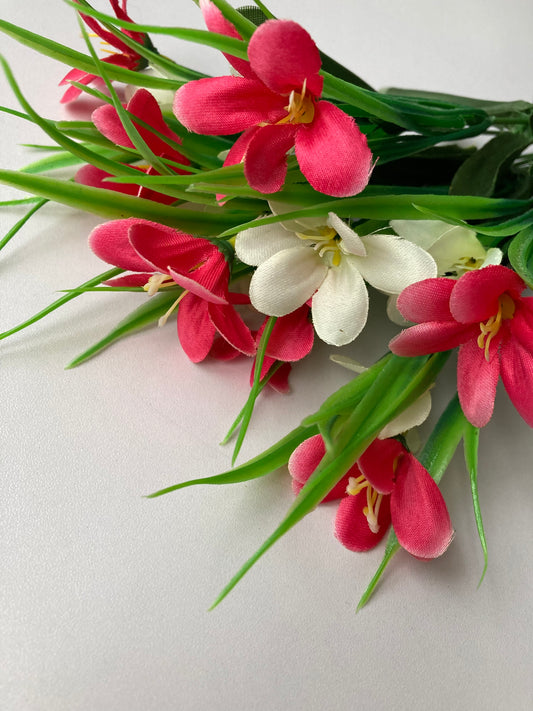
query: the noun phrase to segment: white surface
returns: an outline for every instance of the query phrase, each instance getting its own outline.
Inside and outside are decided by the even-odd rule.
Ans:
[[[489,547],[489,569],[481,589],[476,589],[482,566],[466,474],[459,452],[442,484],[457,534],[445,557],[425,565],[402,553],[395,557],[369,607],[355,617],[355,605],[381,558],[381,550],[359,556],[342,549],[330,533],[335,507],[320,507],[275,546],[213,613],[206,610],[224,584],[280,521],[292,499],[286,471],[241,486],[193,488],[150,502],[140,495],[191,476],[214,474],[229,467],[230,452],[217,444],[246,397],[249,362],[190,364],[181,352],[172,325],[128,338],[78,369],[64,372],[63,365],[100,337],[138,303],[137,295],[84,295],[1,346],[3,508],[0,705],[5,711],[285,710],[412,709],[528,709],[533,699],[531,654],[532,434],[514,411],[502,389],[498,395],[496,416],[482,434],[480,495]],[[304,23],[320,46],[376,86],[402,85],[498,99],[532,99],[532,8],[530,0],[458,2],[409,1],[329,2],[271,0],[272,11]],[[41,210],[1,254],[1,331],[12,326],[54,300],[58,289],[72,287],[104,269],[86,247],[87,233],[100,219],[53,205]],[[320,403],[348,374],[326,360],[331,349],[323,347],[293,372],[293,395],[261,398],[240,461],[269,445]],[[33,105],[49,118],[76,115],[57,104],[62,91],[55,86],[67,69],[2,38],[2,49]],[[72,11],[61,3],[0,1],[1,17],[83,49]],[[130,0],[130,14],[140,21],[202,27],[199,13],[190,1],[147,3]],[[37,128],[2,114],[2,167],[16,168],[36,157],[16,144],[43,140]],[[166,42],[157,43],[182,63],[224,73],[225,64],[214,51]],[[381,353],[393,328],[369,330],[345,352],[366,363]],[[22,213],[22,209],[0,210],[2,235]],[[16,106],[4,78],[0,78],[1,103]],[[2,187],[3,199],[17,194]],[[452,384],[451,371],[440,389]],[[385,306],[378,298],[374,314]]]

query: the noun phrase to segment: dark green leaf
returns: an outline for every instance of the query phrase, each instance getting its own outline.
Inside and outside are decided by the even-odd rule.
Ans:
[[[511,265],[527,284],[531,288],[533,288],[533,225],[521,231],[512,241],[509,246],[508,255]]]

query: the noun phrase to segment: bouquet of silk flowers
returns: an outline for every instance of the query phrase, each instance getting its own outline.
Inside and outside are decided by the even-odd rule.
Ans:
[[[85,54],[0,19],[0,31],[66,65],[64,104],[90,94],[100,103],[88,120],[53,121],[39,115],[24,94],[5,59],[1,64],[22,110],[0,109],[39,126],[53,143],[46,157],[19,171],[0,170],[0,181],[30,195],[1,205],[28,203],[28,212],[1,238],[2,249],[41,206],[53,201],[101,216],[103,221],[88,235],[89,247],[106,265],[104,271],[0,336],[4,340],[81,294],[95,291],[139,292],[139,307],[68,365],[76,367],[131,332],[177,320],[177,340],[190,361],[251,359],[249,398],[228,431],[225,442],[234,441],[232,467],[220,474],[170,485],[148,496],[158,497],[188,486],[245,482],[287,466],[295,497],[282,523],[221,591],[216,606],[254,564],[283,535],[322,502],[337,500],[334,535],[349,550],[364,553],[384,541],[383,560],[358,605],[367,603],[391,558],[402,548],[417,559],[428,560],[444,554],[455,533],[438,483],[462,441],[476,524],[487,568],[487,550],[477,487],[479,433],[492,416],[499,378],[519,415],[533,427],[533,297],[526,295],[533,284],[533,155],[527,150],[532,142],[533,104],[524,101],[500,102],[403,89],[380,92],[320,50],[304,27],[288,19],[277,19],[262,2],[236,9],[225,0],[198,0],[206,30],[135,24],[124,0],[109,0],[109,13],[98,12],[85,0],[70,2],[88,47]],[[387,295],[386,316],[397,325],[397,335],[383,345],[384,356],[368,367],[334,353],[331,359],[355,372],[353,377],[284,437],[247,463],[234,465],[259,396],[265,387],[287,394],[291,372],[320,339],[334,348],[352,343],[366,326],[373,289]],[[217,48],[228,60],[227,76],[206,76],[157,52],[158,34]],[[431,391],[450,356],[457,362],[456,388],[424,445],[415,430],[431,413]],[[100,59],[88,34],[98,35],[111,50]],[[71,170],[67,178],[53,177],[56,169]]]

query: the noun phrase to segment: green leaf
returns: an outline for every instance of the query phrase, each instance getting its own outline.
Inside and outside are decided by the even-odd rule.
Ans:
[[[477,481],[478,465],[479,429],[467,422],[465,426],[464,439],[464,446],[465,462],[470,476],[470,480],[474,513],[480,542],[484,557],[484,565],[481,577],[479,583],[481,585],[487,569],[488,561],[488,557],[486,541],[481,512],[479,501]]]
[[[301,426],[293,430],[270,448],[256,457],[228,471],[218,475],[194,479],[170,486],[150,494],[145,498],[155,498],[180,489],[199,484],[221,485],[245,482],[269,474],[287,463],[294,449],[307,438],[313,436],[317,431],[315,427],[308,428]]]
[[[0,32],[12,37],[19,42],[46,56],[53,58],[71,67],[77,68],[90,74],[94,74],[95,70],[92,58],[63,45],[0,19]],[[98,68],[104,63],[104,70],[107,70],[109,77],[114,80],[150,89],[166,89],[176,91],[176,81],[128,70],[119,66],[103,62],[99,59]]]
[[[454,175],[450,188],[450,195],[469,195],[490,197],[494,194],[498,178],[507,165],[525,149],[530,144],[530,138],[521,133],[502,132],[493,138],[465,161]]]
[[[49,201],[45,199],[40,199],[36,204],[35,202],[30,209],[4,236],[0,241],[0,250],[4,248],[5,246],[18,232],[35,213]]]
[[[106,336],[74,359],[65,368],[70,369],[76,367],[94,356],[118,340],[151,324],[156,321],[166,313],[170,305],[176,300],[178,291],[173,289],[171,293],[163,293],[157,294],[149,299],[125,318],[111,331]]]
[[[0,334],[0,340],[8,337],[40,320],[56,309],[83,293],[83,289],[87,287],[91,287],[116,276],[122,273],[122,269],[114,268],[99,275],[83,284],[77,289],[66,294],[27,320],[13,328]]]
[[[509,246],[508,253],[509,260],[513,268],[522,278],[530,288],[533,288],[533,224],[519,233],[511,242]]]
[[[0,170],[0,182],[81,210],[96,214],[108,219],[122,219],[128,217],[137,217],[178,228],[184,231],[202,235],[216,235],[221,229],[229,228],[243,220],[251,220],[264,209],[262,205],[254,211],[252,203],[249,211],[235,212],[230,209],[221,209],[215,212],[203,212],[182,208],[178,209],[149,200],[104,189],[86,186],[72,182],[60,181],[49,177],[29,175],[15,171]]]

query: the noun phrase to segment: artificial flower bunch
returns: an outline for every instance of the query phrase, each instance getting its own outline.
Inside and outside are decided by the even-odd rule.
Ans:
[[[486,546],[477,493],[478,430],[490,421],[499,377],[521,417],[533,427],[533,299],[525,290],[533,285],[533,196],[531,145],[532,105],[522,101],[500,103],[415,91],[378,92],[319,50],[308,32],[294,21],[274,18],[262,2],[236,10],[224,0],[199,0],[206,31],[134,24],[123,0],[109,0],[114,15],[98,12],[85,0],[75,2],[89,53],[84,54],[0,20],[1,31],[72,67],[60,83],[68,86],[61,100],[68,103],[87,93],[101,102],[88,121],[50,121],[40,116],[26,99],[5,61],[3,68],[24,112],[57,144],[51,156],[20,172],[0,170],[0,181],[30,193],[28,214],[1,240],[2,248],[34,212],[51,200],[94,213],[106,220],[89,234],[89,246],[110,268],[1,336],[17,332],[82,293],[95,290],[140,292],[141,306],[69,365],[76,366],[132,331],[153,324],[163,325],[177,314],[177,338],[190,360],[250,358],[250,395],[225,438],[235,437],[234,464],[259,394],[266,385],[287,394],[291,367],[311,352],[317,338],[336,348],[354,342],[367,323],[372,289],[388,295],[387,315],[404,329],[382,348],[386,354],[368,369],[335,354],[332,357],[358,373],[291,432],[254,459],[215,476],[183,482],[154,493],[153,497],[195,484],[226,484],[254,479],[287,465],[296,497],[284,520],[223,590],[217,604],[267,549],[320,503],[338,499],[334,534],[346,548],[358,552],[369,550],[388,534],[383,562],[359,603],[366,603],[390,559],[401,548],[424,561],[444,554],[453,537],[453,527],[438,484],[459,443],[463,440],[478,531],[486,562]],[[230,65],[227,76],[209,77],[159,54],[152,38],[159,33],[212,46],[224,53]],[[457,348],[457,390],[422,449],[412,433],[432,409],[430,391],[446,361]],[[100,60],[87,37],[86,26],[117,51]],[[77,163],[72,179],[62,180],[43,173]],[[476,149],[460,141],[483,135]]]

